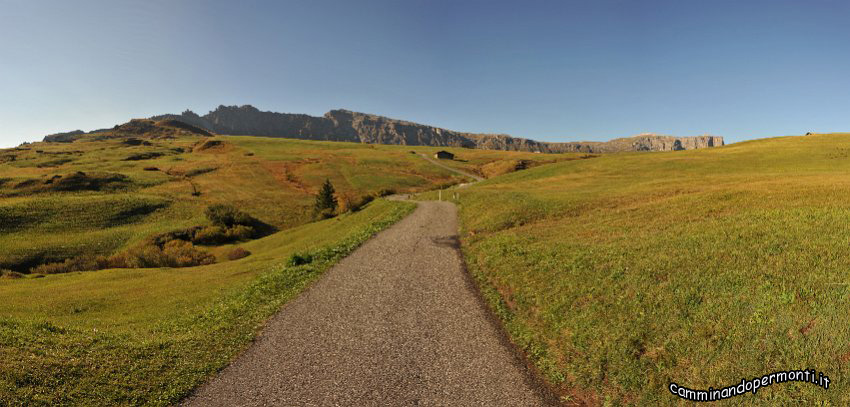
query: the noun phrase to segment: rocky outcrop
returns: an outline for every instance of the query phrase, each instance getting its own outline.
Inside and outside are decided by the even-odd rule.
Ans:
[[[45,142],[59,142],[70,143],[78,139],[82,136],[110,131],[112,129],[98,129],[92,131],[86,132],[81,130],[77,130],[68,132],[52,134],[44,137],[43,140]]]
[[[80,130],[73,131],[48,135],[44,137],[43,141],[48,142],[66,142],[64,143],[72,142],[81,135],[86,134],[84,131]]]
[[[347,110],[331,110],[321,117],[306,115],[261,111],[250,105],[238,106],[222,106],[202,116],[188,110],[180,114],[169,114],[152,117],[153,122],[136,120],[121,126],[117,126],[109,131],[137,134],[136,127],[153,126],[191,132],[197,134],[210,135],[206,132],[231,135],[247,135],[329,141],[340,141],[382,144],[439,146],[552,153],[567,152],[602,153],[626,151],[668,151],[723,146],[723,138],[715,136],[677,137],[645,133],[632,137],[615,139],[605,142],[545,142],[513,137],[503,134],[484,134],[461,132],[376,115],[360,113]],[[88,133],[77,131],[46,136],[44,141],[70,142]],[[190,126],[183,126],[179,123],[185,123]]]
[[[724,145],[723,137],[707,135],[691,137],[679,137],[644,133],[633,137],[615,139],[605,142],[582,142],[548,143],[550,152],[571,152],[604,153],[628,151],[668,151],[687,150],[720,146]]]

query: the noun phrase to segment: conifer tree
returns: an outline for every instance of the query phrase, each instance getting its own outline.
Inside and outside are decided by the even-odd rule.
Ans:
[[[326,179],[319,192],[320,193],[316,196],[315,211],[320,213],[326,210],[336,211],[338,204],[337,199],[335,196],[335,190],[329,179]]]

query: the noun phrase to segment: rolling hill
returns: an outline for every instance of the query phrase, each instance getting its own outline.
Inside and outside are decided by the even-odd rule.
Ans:
[[[777,371],[815,369],[842,384],[850,352],[847,310],[850,305],[850,257],[845,255],[850,237],[850,134],[823,134],[804,137],[784,137],[737,143],[720,148],[662,153],[604,155],[595,159],[557,163],[501,176],[464,188],[460,195],[463,251],[470,269],[514,339],[553,383],[558,383],[568,401],[592,405],[678,405],[666,388],[672,382],[694,389],[720,388]],[[841,387],[825,389],[807,383],[784,383],[759,389],[758,393],[734,398],[737,403],[760,405],[817,404],[842,405],[850,403],[850,392]]]
[[[135,120],[108,131],[79,137],[73,142],[36,143],[9,150],[0,150],[0,217],[2,221],[0,243],[5,249],[0,255],[0,267],[26,273],[36,265],[60,261],[84,254],[108,256],[133,247],[155,235],[206,224],[204,208],[214,204],[232,204],[278,231],[310,222],[314,195],[323,181],[328,178],[336,188],[343,210],[367,196],[401,192],[414,192],[465,181],[465,178],[433,165],[402,147],[369,145],[357,143],[331,143],[255,137],[212,136],[207,131],[176,121]],[[532,163],[576,158],[581,155],[555,155],[503,152],[501,157],[481,151],[483,159],[478,159],[477,150],[463,150],[458,157],[469,157],[474,161],[457,160],[453,165],[476,172],[476,166],[508,158]],[[430,153],[433,148],[419,148],[420,153]]]
[[[843,254],[850,239],[850,134],[817,134],[805,137],[779,137],[698,150],[609,154],[541,154],[446,147],[457,156],[444,164],[489,178],[446,194],[460,205],[462,251],[470,271],[512,338],[571,404],[674,405],[666,388],[672,381],[692,388],[718,387],[781,370],[816,368],[840,384],[850,353],[847,318],[850,258]],[[103,133],[82,135],[66,143],[38,143],[0,152],[0,191],[3,195],[4,256],[39,247],[57,258],[91,250],[119,251],[162,232],[208,225],[203,208],[219,203],[232,203],[278,232],[227,244],[198,246],[216,256],[215,263],[191,267],[127,268],[0,280],[0,294],[9,304],[0,315],[0,357],[0,399],[13,395],[36,404],[95,400],[129,404],[170,404],[228,361],[252,336],[255,328],[278,307],[364,239],[409,212],[409,204],[382,200],[318,223],[308,216],[315,190],[329,178],[345,202],[388,190],[419,193],[420,199],[435,198],[434,190],[467,181],[421,158],[442,148],[311,141],[242,136],[207,136],[199,128],[145,120]],[[753,404],[824,403],[841,406],[850,402],[850,394],[839,387],[826,390],[800,382],[775,384],[736,401]],[[251,253],[245,258],[229,261],[226,254],[236,246]],[[130,368],[141,358],[154,362],[144,369]]]
[[[96,134],[77,134],[70,141],[33,143],[0,151],[0,299],[0,404],[27,405],[172,405],[221,368],[250,342],[263,322],[331,266],[371,236],[411,212],[413,204],[379,198],[392,192],[407,193],[446,187],[469,180],[423,159],[420,154],[433,154],[441,148],[312,141],[242,136],[211,136],[206,130],[175,121],[136,120]],[[457,156],[449,165],[468,172],[485,173],[491,165],[512,171],[565,160],[589,158],[586,154],[541,154],[447,148]],[[333,182],[339,206],[335,217],[318,221],[312,210],[316,194],[325,179]],[[217,223],[222,204],[227,220]]]

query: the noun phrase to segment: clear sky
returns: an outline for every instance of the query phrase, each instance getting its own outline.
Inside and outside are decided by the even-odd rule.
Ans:
[[[193,109],[201,115],[221,104],[251,104],[263,110],[319,115],[335,107],[384,115],[462,131],[495,132],[549,141],[602,140],[648,132],[688,136],[707,133],[725,136],[728,142],[817,131],[850,131],[850,1],[690,1],[466,1],[458,0],[318,1],[72,1],[0,0],[0,146],[8,147],[60,131],[109,127],[133,118]]]

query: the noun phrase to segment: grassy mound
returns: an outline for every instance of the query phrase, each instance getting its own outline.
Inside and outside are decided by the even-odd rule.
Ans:
[[[198,152],[214,148],[223,146],[224,142],[220,140],[203,140],[194,146],[192,150],[194,152]]]
[[[17,180],[13,183],[8,181],[4,184],[10,184],[10,188],[2,188],[6,185],[0,185],[0,196],[24,196],[54,192],[75,192],[94,191],[115,192],[129,189],[133,184],[128,176],[116,173],[89,173],[78,171],[77,172],[44,176],[38,179],[23,179]]]
[[[162,120],[155,123],[157,126],[173,128],[183,130],[188,132],[192,134],[209,137],[213,135],[206,130],[200,128],[186,123],[178,120]]]
[[[155,219],[155,213],[168,208],[170,202],[162,198],[132,194],[100,196],[53,196],[33,198],[16,198],[0,204],[0,244],[4,249],[0,254],[0,267],[25,272],[39,264],[51,262],[59,262],[65,259],[82,255],[107,255],[132,239],[132,231]]]

